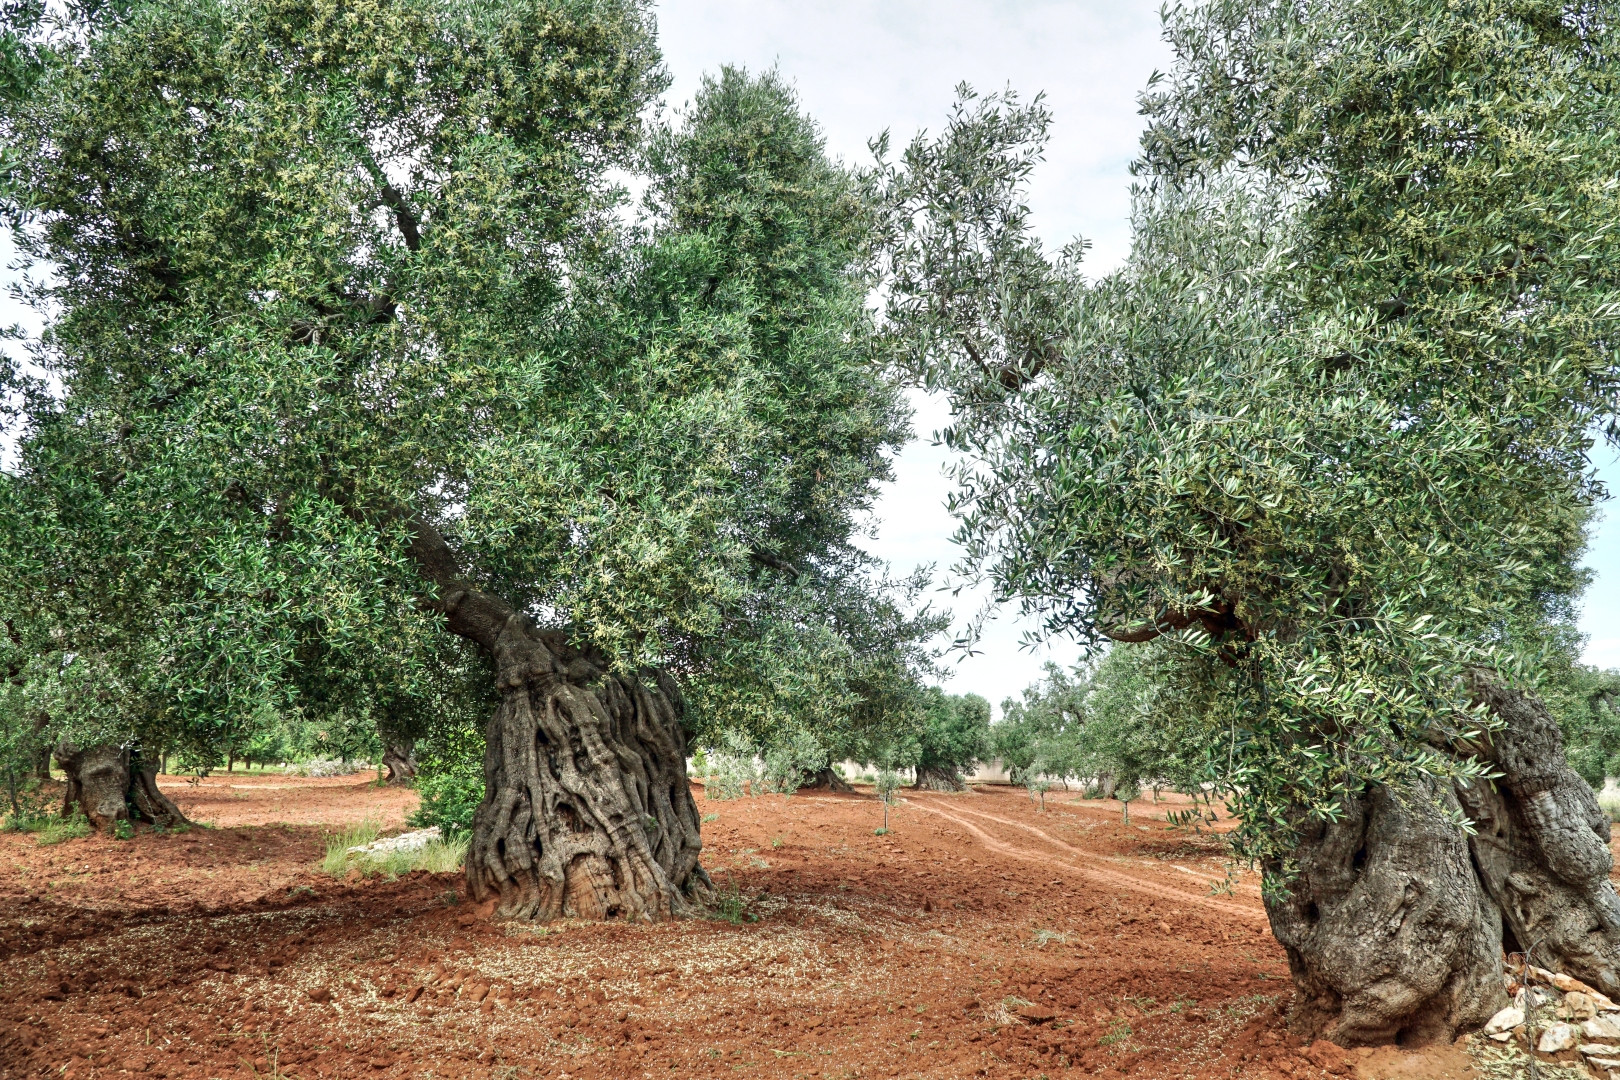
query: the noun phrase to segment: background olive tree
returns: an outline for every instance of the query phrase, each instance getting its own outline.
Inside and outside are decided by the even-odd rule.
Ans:
[[[121,755],[132,778],[169,746],[203,756],[252,737],[247,718],[355,723],[422,743],[427,760],[474,750],[483,787],[466,868],[474,897],[498,896],[502,916],[654,916],[687,910],[709,891],[683,758],[693,729],[763,730],[809,705],[847,712],[867,698],[849,683],[909,667],[840,613],[884,609],[882,571],[852,542],[907,419],[868,308],[870,207],[859,181],[825,157],[818,132],[779,78],[722,71],[670,126],[644,119],[665,83],[647,7],[635,0],[397,0],[356,10],[300,0],[146,0],[116,8],[37,9],[8,23],[8,40],[35,64],[4,99],[5,215],[24,251],[50,268],[29,294],[49,317],[37,381],[6,372],[23,397],[18,468],[0,480],[0,551],[21,681],[63,740]],[[645,180],[645,204],[632,213],[614,169]],[[115,790],[103,801],[115,817],[130,798]]]
[[[1268,914],[1296,975],[1295,1028],[1348,1043],[1447,1038],[1502,1006],[1500,950],[1539,940],[1545,957],[1604,988],[1620,988],[1620,907],[1608,882],[1607,821],[1565,759],[1557,724],[1533,693],[1542,643],[1569,614],[1587,509],[1598,494],[1588,462],[1592,429],[1614,415],[1615,184],[1613,5],[1217,0],[1166,11],[1175,65],[1149,89],[1131,257],[1097,283],[1080,276],[1081,243],[1049,258],[1030,233],[1022,192],[1049,124],[1041,104],[965,95],[938,137],[917,139],[886,172],[891,199],[891,324],[917,381],[949,394],[955,415],[947,440],[965,455],[956,503],[969,561],[1049,629],[1090,643],[1158,641],[1173,660],[1163,688],[1240,818],[1236,849],[1263,867]],[[1398,925],[1367,913],[1400,909]]]

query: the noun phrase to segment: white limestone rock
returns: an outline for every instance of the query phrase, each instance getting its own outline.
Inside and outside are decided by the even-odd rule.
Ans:
[[[1512,1005],[1501,1010],[1491,1018],[1485,1026],[1484,1031],[1487,1035],[1493,1035],[1510,1031],[1524,1022],[1525,1018],[1524,1011]]]
[[[428,828],[402,834],[394,837],[379,839],[370,843],[349,848],[346,854],[353,855],[380,855],[398,851],[403,852],[419,850],[440,837],[440,830],[437,825]]]
[[[1567,1023],[1559,1022],[1550,1025],[1543,1030],[1537,1045],[1537,1050],[1542,1053],[1559,1053],[1576,1045],[1579,1033],[1577,1028]]]

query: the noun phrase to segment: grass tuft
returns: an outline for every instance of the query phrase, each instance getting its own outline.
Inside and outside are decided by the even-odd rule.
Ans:
[[[362,873],[380,873],[391,878],[422,869],[430,873],[454,873],[462,868],[470,843],[470,833],[453,834],[448,837],[433,840],[417,850],[388,853],[380,857],[363,859]]]
[[[64,818],[54,814],[38,812],[25,812],[20,815],[7,815],[4,820],[3,831],[34,833],[39,844],[48,845],[89,836],[92,830],[87,819],[81,815],[75,814]]]
[[[325,853],[320,865],[322,872],[334,877],[342,877],[354,866],[355,861],[348,853],[349,848],[369,843],[377,839],[380,832],[380,823],[368,818],[349,826],[336,833],[327,834],[325,838]]]
[[[28,829],[37,833],[37,843],[41,845],[50,845],[89,836],[92,830],[87,818],[75,815],[66,818],[54,817],[48,818],[36,829]]]
[[[419,870],[435,873],[452,873],[461,869],[470,843],[470,834],[454,833],[431,841],[416,850],[360,854],[350,854],[348,849],[370,843],[378,838],[381,829],[375,821],[368,819],[337,833],[327,835],[326,850],[320,866],[322,872],[334,877],[344,877],[353,869],[367,876],[379,874],[391,879]]]

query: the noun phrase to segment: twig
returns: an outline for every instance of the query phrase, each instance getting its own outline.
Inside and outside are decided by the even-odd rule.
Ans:
[[[1536,996],[1531,985],[1534,949],[1539,945],[1541,939],[1537,938],[1525,951],[1522,985],[1526,1006],[1526,1027],[1528,1043],[1529,1080],[1539,1080],[1539,1070],[1537,1058]]]

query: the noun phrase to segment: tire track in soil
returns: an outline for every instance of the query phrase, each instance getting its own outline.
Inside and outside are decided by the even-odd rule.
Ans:
[[[1227,902],[1213,897],[1180,890],[1153,880],[1095,866],[1079,866],[997,838],[956,813],[972,815],[1035,834],[1050,844],[1076,857],[1089,858],[1090,853],[1055,838],[1035,827],[982,812],[955,808],[955,814],[913,796],[907,800],[910,805],[943,818],[966,830],[988,849],[1017,860],[1063,871],[1095,882],[1124,888],[1153,898],[1178,900],[1197,905],[1228,917],[1264,922],[1266,917],[1263,911]]]

